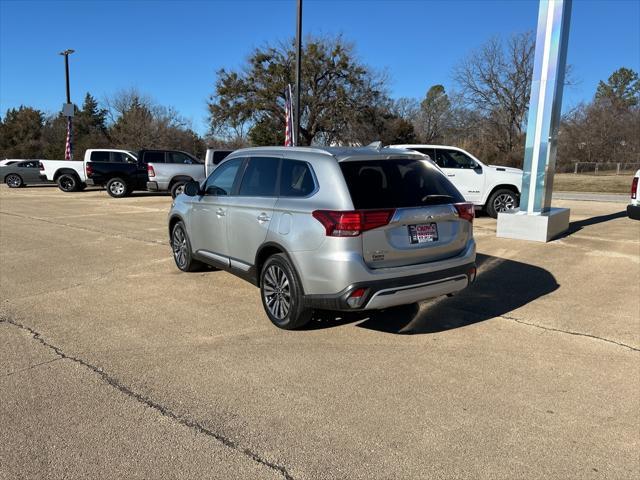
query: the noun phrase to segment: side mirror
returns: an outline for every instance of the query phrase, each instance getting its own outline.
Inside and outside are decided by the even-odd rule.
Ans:
[[[476,165],[473,169],[476,173],[482,173],[483,170],[481,165],[477,164]]]
[[[200,184],[196,181],[190,181],[185,184],[184,188],[183,193],[191,197],[197,196],[200,192]]]

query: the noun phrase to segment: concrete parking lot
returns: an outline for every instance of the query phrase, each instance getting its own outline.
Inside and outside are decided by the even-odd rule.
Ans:
[[[488,479],[555,478],[640,478],[640,223],[625,218],[624,204],[558,200],[554,204],[572,208],[570,234],[547,245],[495,238],[495,220],[481,216],[475,224],[480,266],[477,284],[460,295],[370,315],[332,317],[323,313],[307,330],[290,332],[275,329],[264,315],[257,288],[221,271],[184,274],[175,269],[167,240],[166,217],[171,197],[142,194],[116,201],[100,190],[66,194],[51,186],[13,190],[0,186],[0,478],[226,478],[348,479],[453,478]]]

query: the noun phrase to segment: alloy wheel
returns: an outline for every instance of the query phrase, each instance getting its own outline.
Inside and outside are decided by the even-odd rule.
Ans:
[[[175,227],[172,238],[172,247],[176,264],[181,268],[185,268],[187,263],[187,243],[185,233],[181,227]]]
[[[60,180],[60,184],[63,190],[68,191],[72,190],[75,186],[75,181],[71,178],[67,176],[65,176]]]
[[[282,320],[286,318],[291,307],[291,293],[289,281],[286,274],[283,269],[276,265],[271,265],[265,272],[263,280],[263,294],[266,306],[275,319]]]
[[[116,181],[115,181],[110,184],[109,188],[112,194],[116,195],[117,196],[123,195],[125,191],[125,186],[122,182]]]
[[[504,212],[509,211],[514,209],[516,205],[516,200],[512,194],[503,193],[499,195],[494,199],[493,206],[496,212]]]
[[[14,188],[19,187],[22,183],[21,179],[18,175],[10,174],[6,179],[6,184],[10,187]]]

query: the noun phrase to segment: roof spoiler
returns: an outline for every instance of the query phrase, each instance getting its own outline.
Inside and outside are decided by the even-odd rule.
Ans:
[[[383,142],[381,141],[374,141],[366,146],[367,148],[371,148],[380,151],[383,147]]]

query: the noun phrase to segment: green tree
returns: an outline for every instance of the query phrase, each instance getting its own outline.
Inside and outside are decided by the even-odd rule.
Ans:
[[[385,88],[386,80],[357,60],[352,45],[347,43],[341,37],[331,38],[309,38],[305,43],[303,50],[302,70],[300,135],[299,144],[345,142],[344,134],[350,125],[357,120],[358,112],[364,108],[378,105],[386,100]],[[251,135],[260,141],[279,137],[276,133],[267,132],[266,127],[284,129],[284,95],[288,85],[294,83],[294,64],[295,56],[293,42],[276,46],[269,46],[257,49],[252,52],[245,66],[238,71],[219,70],[214,92],[209,103],[209,118],[212,135],[242,136],[253,127],[258,129]]]
[[[9,109],[4,118],[0,123],[0,158],[37,158],[42,156],[43,149],[42,138],[42,133],[44,122],[44,116],[42,112],[36,109],[29,107],[21,106],[17,109]]]
[[[610,75],[606,83],[602,81],[599,82],[595,96],[597,100],[609,100],[615,107],[629,107],[638,105],[640,98],[640,81],[637,73],[630,69],[623,67],[617,70]]]

